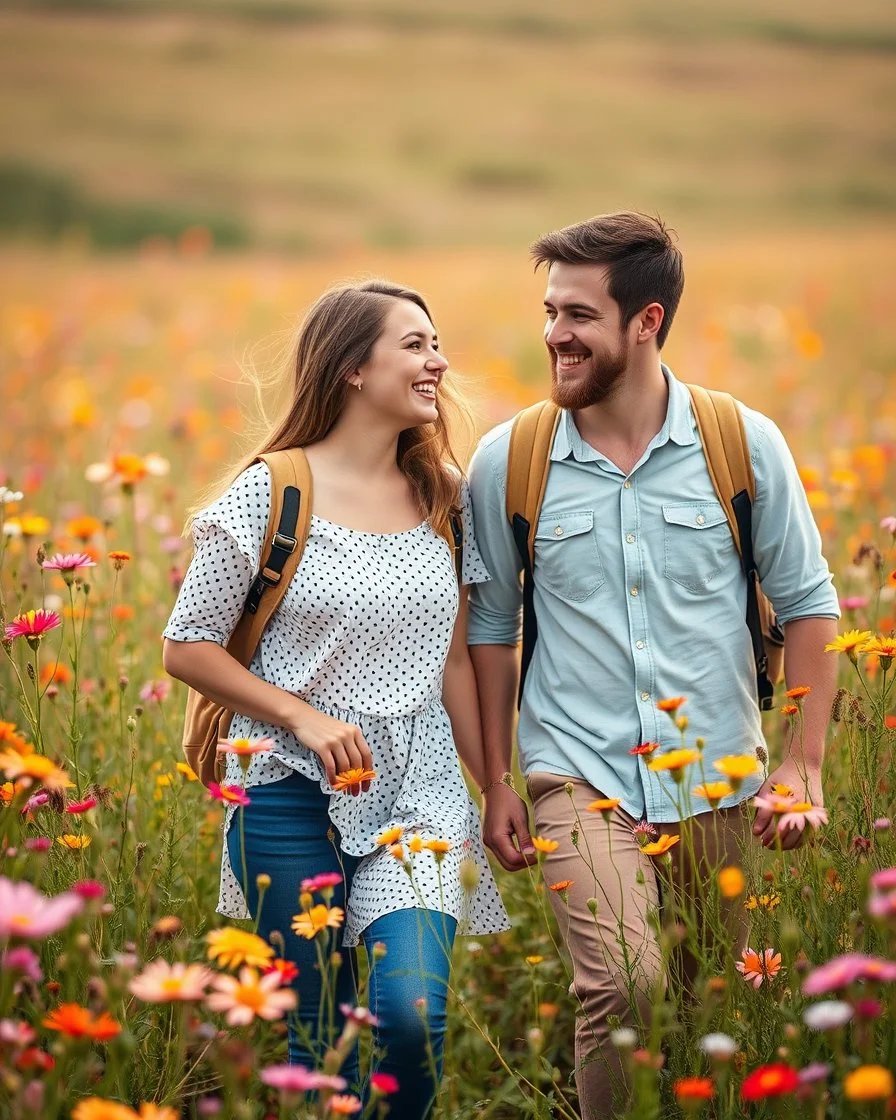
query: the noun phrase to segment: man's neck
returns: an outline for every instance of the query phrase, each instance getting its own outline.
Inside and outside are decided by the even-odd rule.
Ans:
[[[582,439],[597,450],[603,451],[607,448],[645,448],[662,427],[667,415],[669,391],[667,382],[658,359],[647,368],[626,370],[613,393],[602,401],[574,413],[573,418]]]

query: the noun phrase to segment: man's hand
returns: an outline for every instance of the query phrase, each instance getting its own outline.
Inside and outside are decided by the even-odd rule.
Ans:
[[[773,797],[773,785],[786,786],[791,790],[797,802],[809,801],[815,807],[823,807],[823,797],[820,767],[803,767],[789,758],[771,774],[757,793],[760,798]],[[806,825],[802,831],[791,824],[779,835],[777,826],[778,818],[771,810],[761,808],[757,810],[753,826],[753,834],[765,847],[772,848],[776,846],[776,836],[780,835],[782,850],[793,850],[801,845],[810,826]]]
[[[483,831],[483,841],[507,872],[517,871],[536,862],[537,856],[531,840],[526,802],[509,786],[500,782],[491,787],[484,796]]]

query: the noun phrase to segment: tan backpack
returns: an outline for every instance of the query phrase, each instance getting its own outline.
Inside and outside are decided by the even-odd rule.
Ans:
[[[295,448],[262,454],[254,462],[265,462],[271,474],[271,506],[265,539],[260,555],[264,561],[250,588],[243,612],[226,646],[227,652],[247,668],[268,622],[280,603],[299,565],[310,528],[312,504],[312,481],[306,457],[301,449]],[[188,693],[182,744],[187,762],[205,785],[223,780],[224,764],[217,750],[218,741],[227,737],[234,713],[190,688]]]
[[[755,495],[755,481],[741,413],[736,401],[729,394],[693,385],[687,385],[712,484],[725,511],[747,582],[746,623],[750,632],[756,666],[757,698],[761,710],[772,708],[774,685],[783,677],[783,635],[770,602],[761,590],[752,550],[751,511]],[[535,535],[550,468],[550,453],[562,411],[551,401],[542,401],[520,412],[514,420],[509,444],[506,492],[506,512],[523,568],[523,643],[519,701],[537,636],[533,578]]]

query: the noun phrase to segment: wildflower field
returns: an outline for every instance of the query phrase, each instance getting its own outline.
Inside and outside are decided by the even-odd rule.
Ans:
[[[215,916],[224,798],[205,789],[181,759],[184,689],[162,672],[160,636],[190,556],[182,531],[185,509],[240,453],[255,430],[246,418],[259,403],[240,382],[241,363],[268,370],[304,307],[330,282],[372,271],[421,288],[431,302],[447,354],[467,385],[483,429],[543,395],[547,371],[540,338],[542,278],[532,276],[523,249],[369,254],[296,262],[256,255],[217,257],[198,228],[174,243],[151,242],[135,256],[97,259],[78,249],[0,253],[0,522],[0,795],[0,1116],[17,1120],[388,1115],[391,1084],[382,1078],[360,1096],[338,1075],[342,1055],[356,1032],[369,1057],[368,1013],[359,1007],[320,1070],[286,1069],[285,1018],[294,1007],[290,962],[245,924]],[[737,866],[713,869],[694,899],[671,895],[655,920],[664,956],[687,947],[703,962],[694,1000],[674,983],[655,993],[652,1021],[614,1032],[635,1088],[628,1118],[778,1116],[830,1118],[896,1115],[896,441],[894,234],[877,230],[686,244],[687,290],[664,356],[679,377],[726,389],[778,421],[790,441],[835,574],[843,615],[835,650],[841,672],[825,767],[825,812],[805,806],[801,790],[780,791],[775,819],[795,819],[808,837],[797,851],[750,847]],[[578,1116],[571,1070],[575,1007],[546,890],[535,870],[497,877],[514,924],[507,934],[456,943],[445,1075],[438,1105],[441,1120]],[[317,944],[323,970],[340,946],[339,920],[324,879],[296,898],[296,927]],[[712,951],[699,941],[694,907],[718,914],[723,901],[748,908],[752,922],[748,951],[735,957],[723,935]],[[671,790],[736,780],[743,760],[724,774],[700,776],[699,749],[682,721],[682,755],[666,760]],[[800,728],[800,681],[790,680],[766,721],[772,764]],[[661,883],[677,852],[642,828]],[[404,836],[406,862],[440,857],[439,848]],[[726,736],[726,712],[718,711],[715,736]],[[687,697],[669,714],[687,714]]]

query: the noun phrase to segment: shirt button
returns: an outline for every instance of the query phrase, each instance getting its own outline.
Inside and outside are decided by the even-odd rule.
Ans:
[[[558,525],[554,530],[554,534],[559,537],[562,536],[564,531],[562,527]]]
[[[630,489],[631,487],[631,483],[628,479],[623,484],[625,489]]]
[[[628,533],[625,538],[627,543],[634,543],[636,538],[634,534]]]
[[[650,694],[646,691],[641,691],[640,696],[641,700],[647,702],[650,698]]]
[[[700,514],[696,518],[696,522],[698,525],[702,525],[705,523],[705,519],[704,515]]]
[[[631,596],[636,597],[637,597],[639,593],[639,589],[636,587],[632,587],[630,591]]]
[[[640,650],[644,648],[646,643],[642,640],[638,640],[636,643],[636,648]]]

